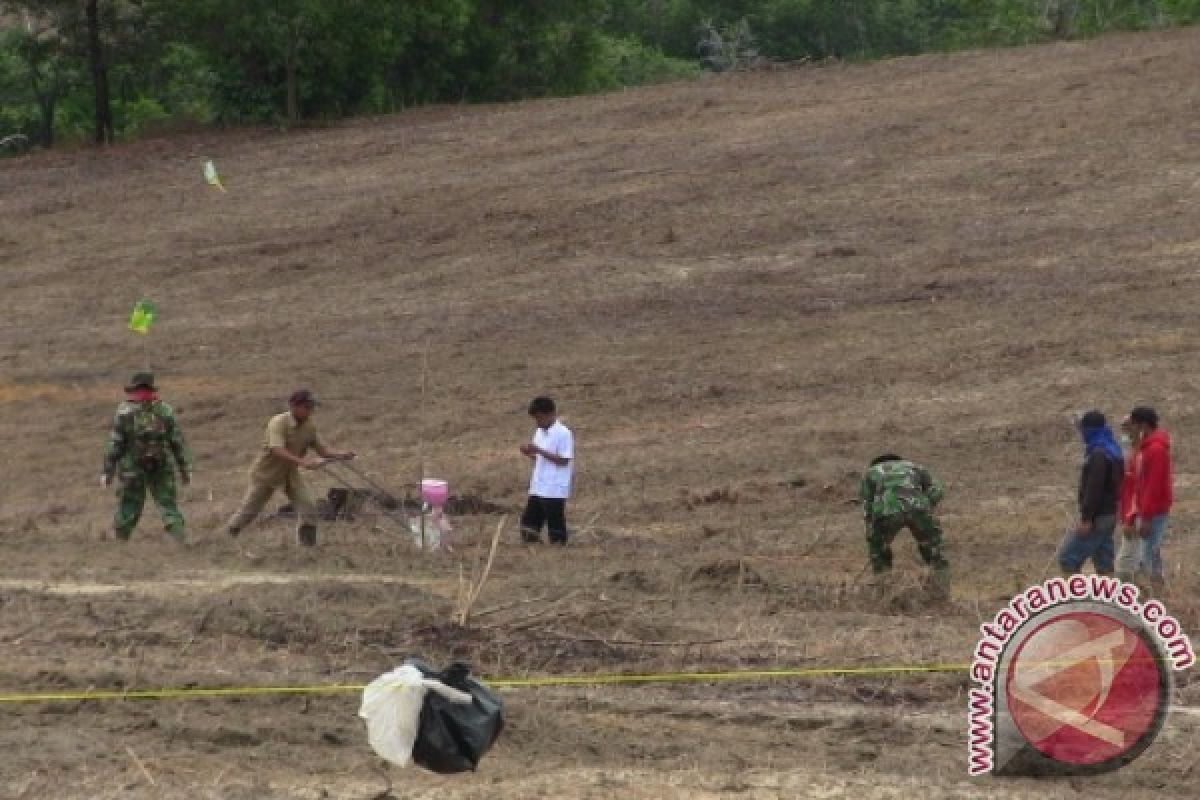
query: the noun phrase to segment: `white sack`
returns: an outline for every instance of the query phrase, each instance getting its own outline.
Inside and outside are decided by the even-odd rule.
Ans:
[[[427,690],[435,691],[452,702],[468,704],[472,702],[471,695],[430,679],[425,679],[417,668],[406,665],[379,677],[365,687],[359,714],[366,722],[368,730],[368,742],[378,755],[393,764],[403,767],[411,762],[412,752],[418,731],[420,714]]]

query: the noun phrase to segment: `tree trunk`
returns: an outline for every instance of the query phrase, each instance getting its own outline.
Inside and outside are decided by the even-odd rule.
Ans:
[[[289,23],[287,32],[288,40],[286,45],[285,66],[286,92],[286,114],[289,125],[294,125],[299,119],[300,114],[298,92],[298,60],[300,45],[299,40],[300,34],[298,21],[294,20]]]
[[[100,37],[99,0],[86,0],[86,13],[88,33],[88,46],[90,67],[93,81],[94,97],[94,143],[101,145],[112,142],[115,138],[108,84],[107,72],[103,56]]]
[[[1056,39],[1063,40],[1071,38],[1074,34],[1075,19],[1077,12],[1077,0],[1058,0],[1053,17],[1053,34]]]
[[[36,100],[40,115],[40,124],[39,137],[41,145],[48,149],[54,145],[54,118],[57,102],[57,96],[53,80],[50,80],[48,86],[43,85],[40,60],[35,55],[31,55],[28,60],[30,87]]]
[[[40,137],[42,146],[48,149],[53,146],[55,135],[55,122],[54,118],[58,99],[51,93],[38,97],[38,103],[41,114],[41,126]]]
[[[289,59],[285,66],[286,72],[286,116],[290,125],[296,123],[299,117],[297,76],[296,66],[294,60]]]

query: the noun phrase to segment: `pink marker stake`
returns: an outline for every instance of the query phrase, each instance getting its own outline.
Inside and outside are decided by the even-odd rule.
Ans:
[[[423,500],[432,508],[432,521],[439,534],[438,546],[449,549],[449,535],[452,529],[444,514],[444,506],[449,496],[448,483],[442,480],[426,479],[421,481],[421,492]]]

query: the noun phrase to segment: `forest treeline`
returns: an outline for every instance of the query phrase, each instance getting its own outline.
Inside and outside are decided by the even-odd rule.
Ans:
[[[0,0],[0,146],[4,149],[87,139],[102,143],[156,129],[263,122],[283,124],[391,111],[426,103],[502,100],[592,92],[737,68],[766,61],[863,59],[1087,36],[1108,31],[1188,24],[1200,19],[1200,0]]]

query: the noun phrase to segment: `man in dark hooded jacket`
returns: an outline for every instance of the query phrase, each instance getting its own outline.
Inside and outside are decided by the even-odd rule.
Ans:
[[[1079,420],[1078,427],[1084,443],[1084,462],[1082,467],[1078,493],[1079,517],[1075,530],[1068,532],[1059,550],[1058,561],[1064,577],[1079,573],[1086,561],[1091,560],[1097,574],[1113,575],[1115,556],[1114,538],[1124,470],[1124,455],[1103,414],[1095,410],[1086,412]]]

